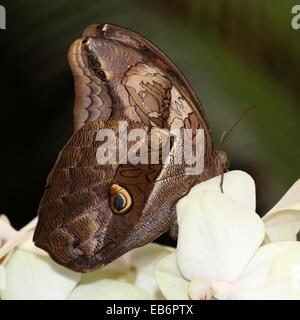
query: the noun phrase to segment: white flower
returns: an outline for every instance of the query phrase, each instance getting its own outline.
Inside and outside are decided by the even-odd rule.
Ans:
[[[29,239],[32,235],[37,222],[37,218],[34,219],[24,227],[18,231],[17,231],[11,226],[8,218],[4,215],[0,215],[0,263],[7,259],[9,255],[16,246]]]
[[[173,249],[153,243],[131,251],[100,270],[85,274],[78,273],[67,269],[57,264],[43,251],[35,247],[32,240],[36,219],[19,231],[14,230],[6,217],[0,216],[0,237],[2,245],[0,249],[0,259],[5,257],[0,265],[0,299],[76,299],[82,300],[87,299],[91,300],[124,299],[159,299],[163,297],[154,278],[154,267],[159,260],[173,251]]]
[[[263,218],[265,224],[266,232],[269,238],[272,242],[274,241],[291,240],[297,240],[297,235],[300,229],[300,180],[298,180],[287,192],[283,197]]]
[[[141,299],[162,299],[163,297],[155,280],[154,275],[154,269],[158,261],[172,252],[172,248],[167,247],[152,243],[140,248],[134,249],[98,271],[84,274],[83,275],[78,285],[73,291],[68,299],[100,299],[98,300],[130,299],[134,300]]]
[[[300,299],[300,243],[296,241],[282,241],[261,246],[265,233],[264,223],[255,212],[255,186],[251,177],[242,171],[232,171],[224,175],[224,195],[220,189],[221,176],[217,177],[193,187],[189,194],[177,203],[177,213],[179,228],[178,246],[176,252],[162,259],[156,269],[156,277],[162,291],[167,298],[178,299],[188,298],[201,299]],[[168,281],[172,275],[175,281]]]
[[[34,246],[32,238],[37,219],[36,218],[19,231],[15,230],[4,215],[0,215],[0,299],[144,299],[300,299],[300,242],[295,241],[300,228],[300,180],[296,182],[274,208],[261,219],[255,212],[255,185],[251,177],[242,171],[232,171],[224,175],[223,194],[220,187],[221,177],[217,177],[193,187],[187,196],[181,199],[177,205],[177,215],[179,227],[178,246],[176,252],[171,248],[155,244],[150,244],[131,251],[100,270],[85,274],[75,272],[58,265],[43,251]]]

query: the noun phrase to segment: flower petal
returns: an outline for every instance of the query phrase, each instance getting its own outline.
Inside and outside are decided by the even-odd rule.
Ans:
[[[0,248],[1,246],[1,240],[5,240],[6,241],[14,236],[17,232],[10,224],[9,219],[4,215],[0,215]]]
[[[90,283],[93,283],[99,280],[104,279],[108,279],[117,280],[125,282],[132,283],[135,281],[137,272],[136,268],[132,264],[130,260],[130,252],[128,252],[99,270],[82,274],[80,281],[78,285]]]
[[[211,283],[210,279],[204,278],[195,278],[190,282],[189,289],[189,296],[190,296],[192,300],[211,300],[212,298],[212,292]]]
[[[234,199],[243,203],[254,211],[255,211],[256,207],[256,199],[255,184],[253,179],[250,175],[245,172],[239,170],[236,170],[224,173],[223,182],[223,190],[225,194]],[[222,176],[220,175],[215,177],[204,182],[198,184],[191,189],[188,196],[198,192],[207,190],[216,191],[221,191],[221,188],[220,188]]]
[[[10,222],[7,216],[3,214],[0,214],[0,221],[4,222],[6,224],[10,225]]]
[[[155,277],[160,288],[162,292],[166,299],[171,300],[189,300],[188,293],[189,282],[184,279],[179,271],[177,267],[176,258],[176,254],[172,253],[161,260],[157,265],[155,271]]]
[[[257,214],[248,207],[217,191],[205,191],[203,192],[195,193],[180,200],[177,204],[177,212],[179,231],[177,250],[177,260],[178,266],[181,272],[186,279],[191,280],[198,277],[204,277],[222,281],[236,281],[244,268],[263,240],[265,232],[263,223]]]
[[[283,278],[292,277],[292,285],[293,289],[298,289],[300,293],[300,244],[296,249],[292,249],[283,253],[279,256],[274,259],[268,273],[267,281],[269,282]]]
[[[263,220],[265,224],[266,232],[268,236],[272,242],[279,241],[297,241],[297,235],[300,229],[300,203],[296,204],[292,205],[294,209],[288,209],[280,211],[275,211],[271,213],[264,216]]]
[[[137,270],[137,276],[134,282],[136,286],[147,291],[150,295],[151,299],[158,299],[162,297],[162,295],[160,291],[154,276],[154,272],[156,264],[164,257],[170,254],[174,249],[169,247],[163,246],[155,243],[151,243],[147,245],[140,248],[135,249],[130,252],[130,260]]]
[[[6,287],[6,279],[5,270],[4,266],[0,265],[0,290],[3,289],[7,288]],[[0,300],[1,298],[1,291],[0,293]]]
[[[239,287],[238,287],[237,283],[232,283],[220,281],[216,281],[212,280],[211,283],[212,293],[213,297],[219,300],[235,300],[239,291]]]
[[[13,234],[13,236],[8,239],[0,249],[0,259],[4,257],[4,255],[7,261],[8,256],[12,251],[12,250],[23,242],[27,240],[30,236],[29,232],[33,230],[35,228],[37,221],[37,217],[30,222],[21,229]]]
[[[234,290],[230,291],[225,285],[223,288],[219,286],[216,294],[216,298],[220,300],[274,300],[300,300],[300,293],[298,289],[293,289],[292,279],[288,277],[289,278],[282,278],[278,280],[268,283],[262,287],[245,289],[243,288],[234,287]],[[218,287],[214,284],[216,288]]]
[[[275,281],[268,283],[262,287],[254,288],[239,288],[236,283],[231,283],[212,281],[212,292],[214,297],[219,300],[283,300],[300,299],[300,290],[293,288],[292,282],[292,278],[282,278]]]
[[[280,241],[297,240],[297,235],[300,230],[300,179],[294,183],[294,184],[286,193],[282,198],[263,218],[266,228],[266,232],[269,237],[271,241]]]
[[[281,211],[283,210],[290,209],[290,206],[296,203],[300,203],[300,178],[299,180],[295,182],[292,186],[285,194],[281,199],[267,214],[270,214],[277,211]]]
[[[55,299],[66,299],[81,277],[81,273],[76,273],[61,266],[52,261],[49,257],[38,255],[32,253],[21,249],[17,249],[5,264],[6,282],[6,289],[0,290],[0,297],[4,300],[32,300]]]
[[[93,282],[82,283],[73,290],[68,299],[71,300],[149,300],[149,295],[145,291],[131,284],[121,281],[109,279],[103,279]]]
[[[35,253],[41,255],[45,256],[49,256],[47,252],[35,246],[33,239],[34,230],[32,230],[27,232],[27,235],[18,247],[18,248]]]
[[[88,282],[95,282],[100,279],[109,279],[118,280],[131,283],[147,292],[148,292],[150,299],[159,299],[163,297],[156,282],[154,276],[154,268],[160,259],[175,250],[169,247],[160,245],[155,243],[151,243],[139,248],[132,250],[101,269],[90,273],[83,274],[80,283],[81,284]]]
[[[292,241],[284,241],[282,242],[278,242],[270,243],[259,248],[258,250],[242,273],[239,280],[239,286],[245,288],[251,288],[262,287],[265,283],[267,279],[270,268],[275,259],[282,256],[285,253],[295,249],[300,249],[300,242]]]

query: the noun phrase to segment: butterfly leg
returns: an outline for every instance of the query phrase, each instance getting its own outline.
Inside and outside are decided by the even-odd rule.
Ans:
[[[221,176],[221,180],[220,184],[221,192],[224,193],[223,187],[224,177],[224,170]]]

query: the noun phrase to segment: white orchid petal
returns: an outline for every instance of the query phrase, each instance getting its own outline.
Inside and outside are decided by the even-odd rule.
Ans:
[[[12,253],[13,249],[16,247],[28,238],[28,234],[25,232],[17,232],[14,236],[5,242],[0,249],[0,259],[4,258],[7,260],[8,255]]]
[[[11,238],[17,234],[17,231],[11,226],[8,218],[4,215],[0,215],[0,248],[1,246],[1,240],[7,241],[7,240]]]
[[[132,264],[130,260],[130,251],[115,260],[104,267],[100,269],[95,271],[82,274],[79,285],[83,284],[92,283],[102,279],[108,279],[117,280],[125,282],[131,283],[135,282],[137,270]]]
[[[283,254],[292,250],[300,248],[300,242],[292,241],[285,241],[279,242],[270,243],[261,247],[260,247],[247,266],[243,271],[240,277],[239,282],[240,287],[247,288],[251,288],[262,287],[265,283],[268,276],[269,271],[272,264],[275,259],[282,256]]]
[[[154,271],[157,263],[164,257],[170,254],[174,249],[169,247],[163,246],[155,243],[151,243],[147,245],[136,249],[131,251],[130,258],[132,263],[138,271],[137,276],[134,283],[139,288],[143,289],[149,293],[152,299],[161,298],[161,293],[158,286],[154,276]]]
[[[239,170],[236,170],[225,173],[223,179],[223,190],[225,194],[234,199],[241,202],[255,211],[256,207],[256,201],[255,184],[253,179],[250,175],[245,172]],[[199,192],[207,190],[216,191],[221,191],[220,185],[222,176],[220,175],[204,182],[198,184],[191,189],[188,196]]]
[[[21,227],[20,231],[25,232],[35,229],[36,225],[37,225],[38,217],[36,217],[32,220],[26,225],[22,228]]]
[[[198,277],[204,277],[222,281],[235,281],[238,277],[263,240],[265,232],[263,223],[257,214],[248,207],[242,204],[217,191],[206,191],[195,193],[190,196],[180,200],[177,205],[177,213],[179,228],[179,232],[177,250],[177,260],[178,266],[181,272],[186,279],[191,280]]]
[[[12,252],[12,250],[16,247],[29,239],[36,225],[37,221],[37,217],[30,222],[21,229],[18,231],[14,230],[13,228],[9,226],[10,230],[10,235],[7,240],[2,246],[0,244],[0,258],[1,260],[4,256],[7,261],[7,259]],[[3,218],[0,222],[0,227],[1,229],[1,221],[5,223],[5,220],[7,223],[8,219],[7,218]],[[1,231],[0,229],[0,240],[1,242]],[[8,228],[5,229],[8,230]]]
[[[211,300],[212,298],[212,292],[211,283],[210,279],[204,278],[195,278],[190,282],[189,287],[189,296],[190,296],[192,300]]]
[[[293,241],[297,240],[297,234],[300,229],[300,202],[291,206],[294,208],[298,207],[298,210],[292,209],[288,209],[280,211],[275,211],[270,214],[263,216],[263,220],[265,224],[266,232],[268,236],[272,242],[279,241],[289,241],[289,240]]]
[[[6,283],[6,289],[0,290],[0,297],[4,300],[26,300],[61,299],[66,299],[81,277],[81,274],[72,271],[60,266],[54,262],[48,257],[38,255],[25,251],[21,249],[17,249],[7,262],[5,263]]]
[[[81,284],[79,285],[73,290],[68,299],[71,300],[149,300],[149,295],[145,291],[131,284],[124,282],[116,280],[108,279],[102,279],[97,281]]]
[[[150,299],[158,299],[163,298],[154,277],[154,267],[160,259],[174,250],[173,248],[168,247],[153,243],[150,243],[140,248],[134,249],[117,259],[100,270],[88,273],[82,275],[79,285],[96,282],[101,279],[111,279],[131,283],[147,292],[148,292]]]
[[[293,204],[300,203],[300,179],[294,183],[294,184],[285,194],[281,199],[267,214],[268,215],[274,212],[278,211],[287,210],[291,209],[291,206],[293,206]],[[299,210],[299,206],[298,209],[296,210]]]
[[[297,248],[289,250],[280,255],[274,259],[269,270],[267,280],[269,282],[283,278],[292,277],[292,284],[294,288],[300,291],[300,244]]]
[[[6,278],[5,269],[3,265],[0,265],[0,290],[3,289],[7,288],[6,287]],[[1,298],[1,290],[0,292],[0,300]]]
[[[293,281],[295,280],[291,277],[285,277],[287,278],[282,278],[275,281],[270,282],[261,287],[255,288],[244,289],[240,289],[236,295],[231,299],[240,300],[300,300],[300,289],[294,286]]]
[[[286,193],[282,198],[263,218],[266,227],[266,231],[271,241],[280,241],[297,240],[297,234],[300,229],[300,180],[298,180]]]
[[[212,280],[211,283],[211,288],[213,297],[219,300],[232,300],[236,299],[236,297],[239,291],[239,288],[237,283],[232,283],[220,281],[216,281]]]
[[[176,254],[172,253],[161,260],[157,265],[155,271],[155,277],[160,288],[160,289],[167,300],[189,300],[188,292],[189,282],[184,279],[179,271],[177,267],[176,258]]]
[[[6,224],[10,225],[10,221],[8,217],[6,215],[2,214],[0,214],[0,221],[4,222]]]
[[[47,256],[48,256],[48,253],[45,251],[35,246],[34,241],[33,243],[33,238],[34,230],[27,232],[27,235],[23,241],[18,247],[24,250],[32,252],[40,255]]]

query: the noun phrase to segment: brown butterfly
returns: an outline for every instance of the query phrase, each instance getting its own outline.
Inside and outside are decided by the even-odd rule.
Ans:
[[[136,33],[124,28],[108,24],[90,26],[83,32],[83,38],[75,41],[69,51],[69,62],[75,79],[74,134],[60,153],[54,167],[48,177],[45,193],[41,201],[38,214],[38,222],[34,236],[34,243],[49,253],[56,262],[76,271],[87,272],[104,266],[133,248],[143,246],[169,230],[175,238],[177,226],[175,207],[177,202],[196,184],[221,174],[229,167],[225,151],[213,151],[211,133],[201,103],[180,71],[156,46]],[[97,133],[103,129],[108,129],[119,135],[119,121],[124,121],[130,129],[139,128],[148,131],[170,129],[192,129],[193,138],[196,129],[203,129],[205,141],[203,147],[205,152],[203,173],[196,175],[185,174],[186,163],[177,164],[173,161],[175,142],[171,143],[170,162],[166,163],[162,161],[160,144],[158,163],[150,164],[113,163],[101,164],[97,160],[97,151],[103,143],[97,139]]]

